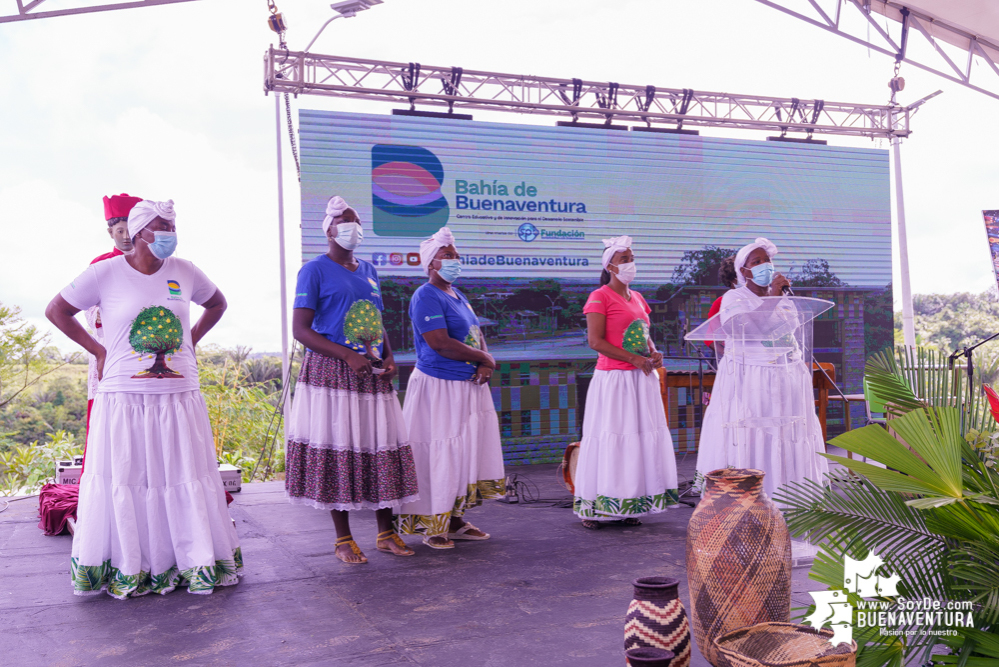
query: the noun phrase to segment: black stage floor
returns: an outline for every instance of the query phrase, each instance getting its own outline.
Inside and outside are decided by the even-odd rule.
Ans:
[[[69,580],[70,536],[45,537],[37,527],[37,499],[16,500],[0,517],[0,664],[22,667],[92,665],[197,665],[518,666],[522,665],[592,667],[623,666],[623,623],[634,577],[662,575],[679,577],[682,598],[689,611],[684,563],[686,525],[693,510],[685,507],[647,518],[641,528],[610,526],[598,531],[584,530],[568,509],[539,505],[506,505],[491,501],[469,513],[468,518],[493,536],[488,542],[459,542],[453,551],[432,551],[412,536],[406,538],[418,553],[412,558],[393,557],[374,550],[374,513],[361,511],[353,516],[353,533],[371,561],[366,565],[344,565],[333,556],[334,529],[328,513],[286,503],[281,482],[244,485],[231,507],[244,555],[246,574],[239,585],[218,590],[211,596],[194,596],[183,591],[119,602],[107,596],[74,597]],[[569,494],[556,483],[554,464],[507,469],[537,484],[543,498],[566,498]],[[822,588],[807,579],[807,568],[794,569],[793,607],[807,606],[811,600],[806,591]],[[681,475],[693,472],[694,456],[678,462]],[[695,647],[693,666],[708,665]]]

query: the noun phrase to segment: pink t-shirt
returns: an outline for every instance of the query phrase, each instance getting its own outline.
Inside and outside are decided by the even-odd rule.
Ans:
[[[642,356],[649,356],[649,314],[651,310],[640,293],[634,290],[630,291],[631,297],[630,301],[620,296],[608,285],[604,285],[590,294],[583,310],[584,313],[601,313],[606,317],[605,338],[611,345]],[[627,362],[611,359],[600,353],[596,367],[599,370],[636,370],[635,366]]]

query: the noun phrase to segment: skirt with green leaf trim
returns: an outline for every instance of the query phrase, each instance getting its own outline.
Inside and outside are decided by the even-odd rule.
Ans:
[[[87,466],[80,483],[78,518],[72,549],[71,574],[75,594],[90,595],[104,591],[118,599],[154,593],[165,594],[182,585],[195,594],[210,594],[215,587],[236,584],[242,571],[242,557],[235,529],[229,516],[205,401],[198,390],[168,394],[97,393],[88,436]]]
[[[677,505],[678,501],[675,455],[661,397],[658,374],[646,375],[638,369],[632,371],[618,370],[596,370],[588,390],[582,436],[574,482],[575,492],[573,508],[576,515],[587,520],[610,521],[656,513]]]
[[[403,408],[404,417],[408,424],[420,495],[418,500],[403,504],[396,519],[396,530],[401,533],[447,534],[451,517],[460,517],[468,510],[481,504],[483,500],[502,497],[505,487],[505,475],[497,414],[489,386],[463,381],[434,378],[417,368],[410,377]]]

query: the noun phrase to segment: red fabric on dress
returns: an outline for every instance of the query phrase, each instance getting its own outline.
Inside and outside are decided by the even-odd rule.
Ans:
[[[64,531],[67,519],[71,517],[75,520],[78,502],[79,485],[72,485],[47,484],[42,487],[39,496],[39,511],[40,521],[38,525],[47,535],[58,535]],[[112,251],[101,255],[92,260],[91,264],[118,256],[124,255],[116,246]],[[87,402],[86,432],[88,435],[90,418],[93,403],[92,399]],[[84,470],[86,457],[86,438],[84,448]],[[108,205],[106,200],[105,204],[106,210]]]
[[[116,246],[111,252],[100,255],[93,259],[90,264],[92,264],[115,257],[119,256],[124,254]]]
[[[40,520],[38,527],[44,531],[45,535],[57,535],[63,533],[68,517],[76,520],[79,486],[71,484],[45,484],[42,488],[39,495],[39,512]]]
[[[707,320],[714,316],[718,314],[720,311],[722,301],[724,294],[715,300],[712,304],[707,315]],[[714,345],[714,341],[705,341],[705,345],[710,348]]]
[[[124,255],[116,246],[111,252],[100,255],[92,260],[91,263],[92,264],[119,256]],[[86,427],[84,449],[84,468],[85,470],[86,450],[86,438],[89,433],[89,429],[90,415],[93,403],[92,399],[88,400]],[[105,198],[106,201],[105,206],[107,209],[107,198]],[[101,326],[98,322],[97,327]]]

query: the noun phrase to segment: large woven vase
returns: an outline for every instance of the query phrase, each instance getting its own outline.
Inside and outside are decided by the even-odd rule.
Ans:
[[[689,667],[691,649],[690,631],[686,613],[678,595],[679,579],[664,577],[650,577],[633,580],[634,598],[629,605],[625,630],[625,650],[642,647],[665,649],[675,654],[669,667]]]
[[[715,638],[732,630],[765,622],[790,622],[791,558],[790,536],[781,512],[763,491],[764,471],[728,468],[708,472],[702,497],[687,526],[686,561],[694,635],[701,652],[712,665],[717,664]]]

